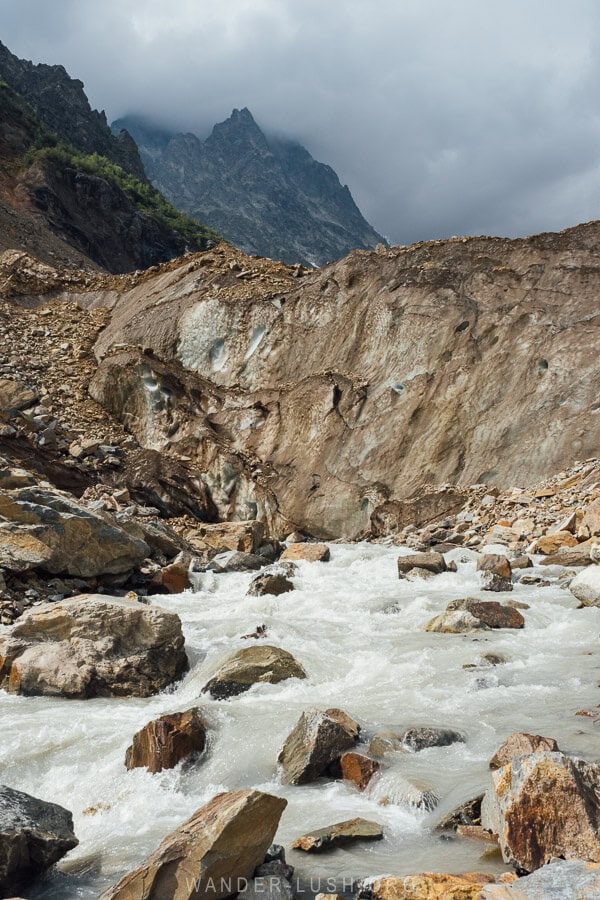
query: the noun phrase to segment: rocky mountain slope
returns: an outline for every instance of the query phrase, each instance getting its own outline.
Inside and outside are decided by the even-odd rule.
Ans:
[[[600,223],[590,223],[567,231],[520,240],[488,238],[454,239],[368,253],[360,250],[314,273],[247,256],[225,245],[127,278],[86,277],[38,268],[19,257],[4,262],[0,288],[16,304],[67,303],[74,311],[111,310],[94,346],[95,365],[88,384],[91,396],[144,447],[160,453],[163,460],[181,461],[203,483],[220,519],[261,519],[276,538],[296,528],[326,538],[393,533],[408,523],[434,521],[464,505],[461,487],[482,482],[493,488],[527,487],[596,452],[599,436],[596,296],[599,288]]]
[[[36,66],[20,61],[0,44],[0,249],[26,249],[44,261],[55,264],[120,272],[146,267],[207,246],[215,234],[174,209],[146,180],[133,141],[126,136],[114,139],[103,116],[90,108],[81,83],[69,78],[62,67]]]
[[[266,137],[247,108],[234,111],[227,120],[216,125],[208,138],[202,142],[193,134],[169,134],[149,127],[134,117],[119,120],[112,126],[118,133],[125,129],[137,140],[148,177],[174,205],[221,232],[227,239],[247,252],[293,263],[320,265],[343,256],[355,248],[373,248],[384,240],[365,220],[354,202],[347,186],[342,186],[332,168],[316,161],[299,143]]]

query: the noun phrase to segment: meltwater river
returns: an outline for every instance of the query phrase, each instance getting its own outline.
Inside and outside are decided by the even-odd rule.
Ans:
[[[384,828],[385,840],[314,856],[288,850],[288,860],[301,876],[346,879],[383,873],[402,874],[424,871],[506,870],[501,862],[480,857],[490,846],[466,839],[443,840],[430,828],[441,815],[487,788],[488,761],[508,733],[519,730],[555,737],[563,751],[596,761],[600,756],[600,730],[593,719],[574,715],[577,710],[600,704],[599,608],[577,609],[577,601],[557,583],[548,587],[516,586],[511,598],[529,603],[524,630],[458,635],[424,633],[423,625],[452,599],[478,594],[480,581],[473,562],[459,565],[459,574],[446,573],[428,581],[399,581],[396,565],[399,547],[365,544],[332,545],[330,563],[299,563],[295,592],[276,597],[246,597],[252,574],[207,575],[201,591],[154,599],[182,617],[191,670],[175,689],[154,698],[74,701],[19,697],[0,692],[0,782],[72,809],[79,846],[62,861],[57,871],[22,896],[30,898],[93,898],[148,855],[170,831],[219,791],[255,787],[288,798],[276,840],[287,846],[303,832],[356,816],[377,820]],[[361,794],[350,785],[327,781],[300,787],[280,785],[275,761],[282,743],[304,708],[342,707],[361,723],[365,735],[417,725],[449,726],[463,732],[467,743],[410,753],[386,755],[384,771],[370,793]],[[143,770],[126,771],[123,759],[133,733],[157,715],[198,704],[211,724],[209,749],[197,764],[153,775]],[[307,670],[307,679],[253,687],[249,692],[227,701],[213,701],[200,691],[222,660],[247,643],[239,638],[264,623],[268,628],[266,642],[289,650]],[[433,814],[402,806],[407,779],[432,788],[441,800]],[[492,651],[510,659],[504,665],[462,668]],[[385,796],[398,802],[383,805],[377,801]],[[545,566],[531,571],[553,575]],[[509,598],[487,593],[481,599]]]

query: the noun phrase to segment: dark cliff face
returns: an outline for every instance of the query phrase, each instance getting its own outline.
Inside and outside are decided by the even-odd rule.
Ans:
[[[266,138],[247,109],[233,111],[229,119],[215,126],[210,136],[203,143],[193,134],[166,135],[133,118],[120,120],[112,125],[115,129],[126,127],[138,143],[148,176],[174,205],[215,228],[247,253],[258,254],[292,263],[319,265],[338,258],[356,248],[370,249],[385,241],[363,218],[347,187],[341,185],[333,169],[314,160],[305,148],[296,143]]]
[[[0,41],[0,77],[15,91],[24,96],[40,121],[64,140],[82,152],[88,154],[97,153],[106,157],[141,180],[145,179],[144,168],[136,145],[129,134],[113,135],[108,125],[105,114],[92,109],[86,96],[82,82],[69,76],[62,65],[35,64],[15,56]]]
[[[148,267],[181,255],[187,251],[205,248],[213,235],[171,207],[145,179],[141,181],[96,149],[90,154],[83,153],[60,137],[65,133],[51,130],[24,96],[15,91],[4,81],[0,86],[0,250],[19,249],[31,252],[47,263],[92,268],[99,266],[115,273]],[[134,142],[124,135],[115,141],[117,148]],[[57,67],[43,67],[54,73]],[[67,86],[74,83],[65,75]],[[87,131],[87,138],[92,139],[92,130]],[[68,114],[65,121],[73,123]]]

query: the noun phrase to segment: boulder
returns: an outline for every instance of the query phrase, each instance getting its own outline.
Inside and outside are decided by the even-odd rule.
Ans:
[[[358,817],[354,819],[341,822],[306,834],[296,839],[292,844],[292,848],[309,852],[316,852],[339,846],[343,846],[361,841],[381,840],[384,832],[378,823]]]
[[[355,752],[346,752],[341,757],[339,761],[340,777],[344,780],[352,783],[361,791],[365,790],[372,779],[380,770],[381,764],[375,760],[363,754]]]
[[[523,628],[525,621],[520,611],[494,601],[482,601],[477,598],[466,598],[459,600],[451,601],[448,605],[445,612],[433,618],[425,627],[425,631],[448,633],[467,633],[472,631],[502,628]]]
[[[44,801],[0,784],[0,897],[10,897],[22,886],[35,878],[53,865],[78,844],[73,828],[72,814],[61,806]]]
[[[578,542],[576,537],[570,531],[559,531],[544,535],[536,540],[532,545],[530,549],[532,553],[548,555],[556,552],[563,547],[572,547],[577,546]]]
[[[477,564],[477,570],[486,573],[490,573],[506,580],[510,580],[511,574],[511,565],[507,557],[497,554],[492,554],[486,553],[479,557]]]
[[[530,872],[545,864],[555,857],[600,861],[600,766],[556,752],[544,751],[514,758],[507,765],[492,772],[492,788],[486,793],[482,806],[482,826],[498,835],[504,860]]]
[[[257,554],[244,552],[237,550],[230,550],[223,553],[217,554],[211,561],[207,567],[208,570],[220,573],[248,571],[259,571],[265,564],[265,559]]]
[[[141,866],[125,876],[118,884],[102,894],[101,900],[183,900],[221,900],[244,888],[258,866],[262,864],[277,829],[280,817],[287,803],[285,799],[255,790],[241,790],[217,795],[165,839]]]
[[[152,579],[151,588],[158,592],[173,594],[179,594],[192,587],[189,575],[189,565],[182,561],[175,561],[160,569]]]
[[[125,764],[128,769],[146,767],[152,774],[167,769],[174,768],[179,762],[194,754],[202,752],[206,745],[206,724],[198,708],[194,707],[185,711],[164,715],[150,722],[134,735],[131,746],[126,751]]]
[[[500,768],[510,763],[513,758],[543,751],[559,751],[558,743],[552,738],[549,738],[538,735],[532,735],[527,733],[515,732],[508,737],[489,762],[489,768],[493,770]]]
[[[510,564],[513,571],[517,569],[525,569],[533,567],[533,561],[528,555],[524,554],[515,557],[510,560]]]
[[[0,491],[0,518],[10,523],[13,532],[33,538],[45,545],[50,552],[40,565],[46,572],[83,577],[125,573],[136,567],[150,552],[148,545],[143,541],[134,538],[115,524],[108,515],[104,518],[77,503],[71,496],[53,489],[41,487],[26,487],[10,491]]]
[[[280,558],[283,560],[317,562],[326,562],[330,560],[330,550],[327,545],[318,543],[303,543],[290,544],[284,551]]]
[[[286,571],[283,566],[271,566],[256,576],[252,578],[247,594],[253,596],[273,595],[277,596],[294,590],[294,584],[289,578]]]
[[[242,648],[224,663],[204,687],[202,692],[208,692],[216,699],[226,699],[248,690],[253,684],[260,683],[276,684],[289,678],[306,678],[306,672],[290,653],[280,648],[267,645],[259,645]]]
[[[485,887],[496,884],[496,878],[490,874],[478,872],[472,872],[459,875],[440,873],[426,873],[404,876],[385,876],[367,880],[359,889],[358,900],[408,900],[483,900]]]
[[[382,775],[370,793],[373,798],[382,806],[395,805],[410,809],[416,809],[429,812],[436,808],[439,802],[439,797],[430,784],[404,776],[398,769],[388,769]]]
[[[589,540],[572,547],[563,548],[545,557],[540,561],[540,565],[555,565],[565,567],[578,567],[590,565],[591,560],[591,551],[593,546],[597,543],[597,539],[593,538]]]
[[[600,565],[592,565],[587,567],[574,578],[569,585],[569,589],[583,607],[593,606],[600,607]]]
[[[33,389],[24,384],[23,382],[13,379],[0,378],[0,410],[23,410],[32,406],[39,398],[39,394]]]
[[[160,691],[178,679],[188,668],[180,619],[175,613],[131,600],[100,595],[81,595],[55,603],[39,606],[24,614],[8,636],[0,639],[0,687],[12,693],[55,696],[79,699],[101,696],[132,696],[147,697]]]
[[[425,727],[413,727],[408,729],[401,735],[402,745],[413,752],[417,752],[427,748],[448,746],[458,742],[464,743],[464,736],[459,732],[449,728]]]
[[[340,709],[329,709],[325,711],[314,709],[303,712],[292,731],[287,738],[277,760],[282,765],[282,782],[289,784],[305,784],[316,780],[327,772],[328,767],[339,759],[344,752],[351,749],[357,743],[360,730],[360,726]]]
[[[590,900],[600,897],[600,864],[574,860],[563,860],[557,859],[526,876],[518,879],[513,888],[507,886],[503,888],[499,886],[486,889],[482,896],[482,900],[549,900]]]
[[[253,520],[234,522],[225,522],[192,527],[185,532],[185,537],[195,549],[207,552],[212,556],[232,550],[239,551],[249,554],[256,554],[263,541],[264,535],[264,524]]]
[[[412,569],[420,569],[425,570],[433,574],[439,574],[447,570],[445,558],[441,553],[433,552],[419,552],[401,556],[397,559],[398,573],[400,578],[404,578]]]
[[[600,498],[592,501],[585,509],[581,521],[577,530],[577,536],[585,540],[598,536],[600,536]]]

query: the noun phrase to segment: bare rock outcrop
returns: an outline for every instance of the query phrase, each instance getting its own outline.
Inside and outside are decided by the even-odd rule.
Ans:
[[[255,790],[243,790],[217,795],[168,836],[140,867],[127,875],[115,886],[102,894],[101,900],[190,900],[221,900],[242,890],[264,858],[276,832],[280,817],[288,801],[284,799]]]
[[[490,769],[494,770],[502,767],[508,764],[516,757],[528,755],[532,753],[546,751],[559,752],[559,748],[557,742],[552,738],[520,732],[515,732],[508,737],[491,759],[489,765]]]
[[[62,806],[37,799],[25,793],[0,784],[0,897],[12,897],[21,887],[34,879],[57,862],[70,850],[77,846],[78,842],[73,830],[73,815]]]
[[[21,618],[8,636],[0,638],[0,686],[9,692],[30,695],[60,696],[77,699],[114,696],[150,696],[170,685],[186,671],[188,666],[180,620],[176,614],[156,606],[145,605],[135,601],[99,595],[82,595],[75,598],[34,608]]]

